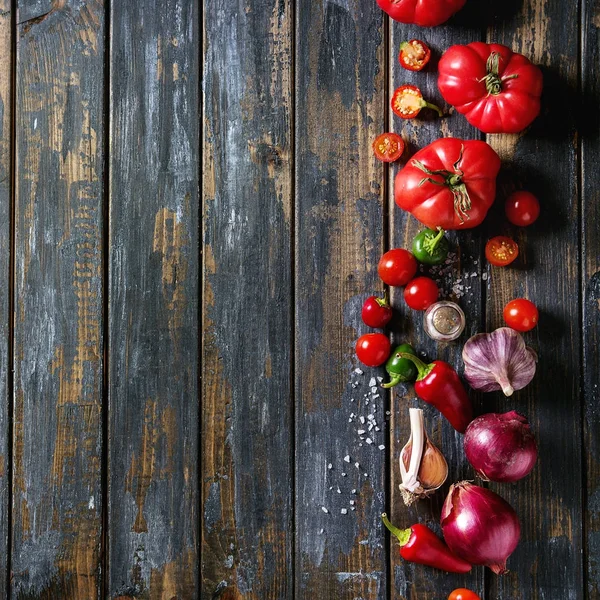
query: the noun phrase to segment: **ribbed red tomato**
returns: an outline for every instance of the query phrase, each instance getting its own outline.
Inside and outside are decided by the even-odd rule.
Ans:
[[[543,84],[542,71],[521,54],[515,53],[504,45],[475,42],[467,45],[456,45],[449,48],[440,59],[438,84],[441,94],[447,102],[456,107],[457,111],[465,115],[469,123],[486,133],[514,133],[522,131],[537,117],[540,111],[540,100]]]
[[[417,152],[397,175],[395,182],[395,202],[401,208],[409,212],[429,228],[434,230],[438,227],[448,230],[471,228],[481,224],[494,200],[496,193],[496,177],[500,168],[500,159],[494,150],[485,142],[477,140],[466,141],[455,138],[444,138],[436,141]]]
[[[378,5],[394,20],[404,23],[415,24],[423,27],[440,25],[446,21],[464,6],[467,0],[377,0]]]

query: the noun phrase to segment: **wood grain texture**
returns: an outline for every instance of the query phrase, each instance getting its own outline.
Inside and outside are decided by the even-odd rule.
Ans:
[[[110,77],[111,112],[110,157],[109,367],[109,420],[108,597],[162,598],[198,598],[198,485],[197,476],[199,403],[198,399],[199,187],[199,56],[200,38],[198,4],[190,0],[145,1],[113,4],[111,22]]]
[[[409,149],[398,166],[390,169],[389,196],[390,247],[411,248],[413,237],[426,227],[394,204],[394,176],[415,152],[442,137],[456,137],[467,140],[480,138],[479,132],[457,113],[450,112],[437,88],[437,64],[444,51],[453,44],[464,44],[481,39],[483,23],[489,18],[488,9],[471,2],[457,15],[444,25],[425,31],[415,26],[390,23],[390,98],[395,88],[408,83],[419,86],[428,101],[437,104],[444,109],[446,116],[440,120],[432,111],[423,111],[415,121],[402,121],[389,110],[390,129],[401,133]],[[425,523],[441,534],[439,523],[441,508],[451,483],[472,477],[462,446],[462,436],[455,431],[436,409],[417,399],[412,385],[401,385],[392,391],[392,426],[390,436],[391,469],[390,512],[394,523],[401,527],[407,527],[416,522]],[[395,344],[410,342],[418,352],[424,353],[429,360],[445,360],[462,373],[461,349],[468,337],[483,330],[482,303],[482,285],[481,234],[479,230],[451,232],[446,235],[451,242],[451,263],[444,266],[444,271],[421,269],[425,275],[429,272],[440,284],[440,298],[456,301],[467,314],[467,325],[462,337],[451,343],[436,343],[427,336],[423,327],[423,313],[406,307],[401,287],[392,289],[392,305],[398,310],[393,330]],[[409,409],[412,405],[425,411],[426,427],[432,439],[444,454],[449,465],[448,482],[430,499],[422,500],[408,508],[404,505],[399,488],[401,480],[398,459],[402,448],[410,436]],[[467,575],[451,575],[403,561],[398,553],[396,539],[392,537],[390,552],[392,568],[392,599],[436,600],[456,587],[468,587],[484,597],[484,579],[482,570],[476,568]],[[412,73],[399,66],[398,56],[400,43],[414,38],[423,38],[432,48],[432,61],[424,72]],[[481,411],[480,396],[470,392],[477,413]]]
[[[102,272],[103,108],[104,8],[97,0],[69,0],[55,4],[45,19],[21,24],[18,29],[16,120],[15,293],[15,344],[12,581],[12,598],[99,598],[101,523],[101,424],[103,367]],[[27,12],[28,2],[20,2],[20,8]]]
[[[254,600],[275,600],[292,597],[293,456],[292,411],[292,261],[291,257],[292,157],[292,3],[287,0],[260,0],[238,3],[216,0],[204,4],[204,75],[203,238],[204,257],[203,317],[202,540],[202,597]]]
[[[9,282],[11,274],[11,247],[11,124],[12,98],[13,89],[11,79],[12,61],[12,16],[10,0],[1,0],[0,5],[0,55],[5,58],[0,64],[0,281]],[[2,400],[0,404],[0,597],[5,598],[8,593],[7,569],[8,549],[8,530],[10,521],[9,506],[10,487],[9,474],[9,447],[11,434],[10,430],[8,404],[9,393],[9,371],[12,367],[9,354],[11,329],[10,324],[10,300],[11,286],[7,283],[0,286],[0,396]]]
[[[586,481],[584,526],[585,536],[585,568],[587,572],[587,599],[600,600],[600,354],[598,350],[600,343],[600,231],[598,225],[600,221],[600,186],[598,166],[600,151],[600,115],[598,109],[600,105],[600,2],[591,0],[583,3],[582,20],[582,95],[579,105],[583,108],[578,122],[581,137],[582,165],[582,181],[581,248],[583,328],[583,390],[584,394],[583,427],[584,434],[583,439],[584,475]]]
[[[296,246],[296,361],[296,599],[321,598],[383,600],[388,592],[385,539],[380,517],[385,507],[387,428],[384,396],[369,393],[370,377],[383,375],[383,371],[362,367],[362,375],[353,371],[359,366],[354,353],[355,340],[367,330],[360,317],[364,298],[381,289],[376,269],[383,247],[384,170],[371,151],[372,139],[384,129],[385,62],[383,36],[383,14],[374,2],[321,0],[296,4]],[[367,415],[372,414],[378,425],[369,431]]]
[[[515,409],[527,416],[538,439],[539,460],[532,474],[513,486],[495,484],[490,486],[513,505],[520,517],[522,529],[520,545],[507,563],[511,572],[502,578],[490,577],[489,598],[530,600],[561,597],[573,600],[583,598],[582,543],[582,512],[580,358],[581,341],[579,296],[579,217],[577,142],[575,112],[564,108],[577,106],[579,26],[574,7],[558,0],[524,0],[514,16],[496,24],[488,30],[488,40],[505,44],[539,64],[544,72],[544,91],[541,115],[526,132],[515,136],[488,136],[503,160],[502,179],[494,216],[488,222],[488,235],[511,235],[520,244],[520,257],[513,267],[502,269],[490,267],[487,308],[488,330],[503,325],[502,308],[513,298],[526,297],[535,302],[540,311],[540,325],[524,338],[539,354],[538,371],[532,383],[507,400],[499,393],[490,394],[486,405],[495,412]],[[529,189],[541,199],[541,218],[531,228],[521,229],[509,225],[503,215],[503,204],[507,194],[516,189]]]

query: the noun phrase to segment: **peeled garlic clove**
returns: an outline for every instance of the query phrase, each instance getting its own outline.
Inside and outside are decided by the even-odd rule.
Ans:
[[[430,441],[424,427],[423,411],[419,409],[409,409],[411,428],[411,435],[400,456],[400,467],[402,482],[399,487],[406,505],[410,505],[417,500],[428,496],[440,487],[446,480],[448,473],[448,466],[444,457],[437,447]]]
[[[524,388],[535,376],[537,355],[533,350],[527,347],[522,336],[516,331],[510,328],[502,327],[489,334],[478,334],[470,338],[466,343],[463,349],[462,355],[465,366],[464,376],[472,388],[486,392],[502,390],[506,396],[511,396],[514,391]]]

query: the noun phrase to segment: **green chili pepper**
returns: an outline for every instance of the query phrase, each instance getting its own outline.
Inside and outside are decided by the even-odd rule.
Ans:
[[[390,376],[391,380],[381,386],[384,388],[391,388],[402,382],[410,382],[415,381],[418,373],[417,369],[411,360],[401,357],[399,353],[407,353],[415,355],[413,347],[409,344],[402,344],[395,349],[386,364],[386,370]]]
[[[439,227],[437,231],[429,229],[423,230],[414,238],[412,246],[412,252],[419,262],[429,265],[438,265],[443,263],[447,257],[449,249],[449,245],[447,240],[444,236],[445,231]]]

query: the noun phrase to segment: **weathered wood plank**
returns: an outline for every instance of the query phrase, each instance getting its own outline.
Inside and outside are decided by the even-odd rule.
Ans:
[[[199,202],[199,55],[200,39],[198,3],[191,0],[113,2],[111,21],[110,82],[111,106],[109,211],[110,215],[109,298],[109,422],[108,593],[110,597],[163,598],[198,598],[198,356]]]
[[[503,158],[503,175],[494,218],[487,229],[488,235],[509,234],[519,242],[521,255],[515,267],[500,269],[491,267],[487,297],[487,325],[489,331],[503,324],[502,309],[510,299],[526,296],[536,303],[541,313],[539,326],[524,338],[539,354],[538,373],[531,384],[507,400],[500,394],[490,394],[486,404],[490,411],[518,410],[526,415],[538,437],[539,461],[531,475],[513,486],[495,485],[489,486],[511,503],[519,515],[522,527],[521,543],[507,565],[512,572],[502,577],[490,576],[489,598],[524,600],[561,597],[575,600],[583,597],[582,548],[582,516],[580,358],[581,343],[579,297],[579,217],[577,139],[573,107],[577,106],[579,25],[573,5],[556,0],[525,0],[512,18],[499,22],[489,29],[487,38],[522,52],[543,68],[545,83],[542,114],[527,132],[516,136],[489,136],[489,140]],[[539,222],[525,230],[510,226],[503,215],[503,200],[513,189],[528,189],[540,197],[542,212]]]
[[[584,520],[585,546],[584,567],[587,571],[587,599],[600,600],[600,357],[600,252],[600,199],[598,167],[600,152],[600,116],[598,110],[600,94],[600,2],[590,0],[583,3],[582,22],[583,32],[582,57],[582,98],[579,104],[583,109],[579,123],[582,147],[582,235],[581,239],[582,249],[581,266],[582,270],[583,318],[583,385],[584,399],[583,426],[584,430],[583,449],[585,470],[584,475],[587,487],[584,491],[586,502]]]
[[[11,1],[3,0],[0,3],[0,54],[4,59],[0,64],[0,277],[4,284],[0,288],[0,397],[2,401],[0,405],[0,597],[7,597],[8,591],[7,569],[8,549],[8,527],[10,519],[9,508],[10,484],[9,477],[9,446],[11,438],[7,398],[9,398],[9,373],[11,368],[9,351],[11,330],[10,323],[10,296],[12,289],[10,284],[11,268],[10,244],[11,240],[11,118],[13,86],[11,81],[12,59],[12,22]]]
[[[203,232],[204,264],[203,312],[202,547],[202,597],[256,600],[275,600],[292,597],[293,462],[292,425],[292,270],[291,251],[292,228],[292,59],[293,3],[288,0],[259,0],[241,3],[214,0],[203,5],[205,27]]]
[[[16,120],[15,293],[15,336],[12,597],[94,599],[100,596],[101,495],[102,327],[102,249],[104,8],[98,0],[68,0],[59,4],[42,20],[22,23],[18,29]],[[19,8],[26,12],[30,3],[22,1]]]
[[[380,516],[386,505],[386,462],[387,430],[383,395],[374,398],[367,386],[372,376],[382,376],[382,370],[362,368],[363,374],[353,372],[359,366],[354,353],[354,342],[366,329],[361,320],[361,304],[370,293],[382,291],[376,268],[383,246],[384,169],[372,154],[371,141],[384,127],[385,56],[383,38],[383,15],[375,2],[322,0],[297,3],[296,62],[296,324],[296,599],[322,598],[383,600],[388,594],[386,551]],[[358,429],[369,429],[359,421],[371,413],[378,423],[361,442]]]
[[[450,484],[472,476],[463,451],[462,438],[434,408],[415,398],[413,385],[396,387],[392,395],[392,424],[390,442],[391,470],[391,515],[398,526],[406,527],[416,522],[426,523],[440,534],[439,520],[441,508]],[[436,343],[427,336],[423,328],[423,313],[406,307],[402,288],[392,289],[392,302],[399,315],[394,338],[397,343],[411,342],[417,351],[426,353],[427,358],[445,360],[462,372],[461,355],[462,347],[467,338],[483,329],[481,286],[481,236],[477,229],[446,234],[452,245],[452,263],[444,266],[444,274],[440,275],[438,269],[422,269],[426,275],[429,271],[440,284],[440,298],[456,301],[467,314],[467,326],[463,335],[451,344]],[[435,103],[447,110],[437,86],[437,64],[444,51],[453,44],[464,44],[481,39],[483,22],[489,16],[483,7],[469,2],[462,11],[447,23],[438,27],[424,30],[415,26],[392,23],[390,30],[390,97],[396,87],[408,83],[419,86],[428,101]],[[449,465],[448,482],[430,499],[421,501],[408,508],[404,505],[398,486],[401,481],[398,463],[400,452],[410,435],[408,412],[409,406],[417,406],[425,411],[426,426],[433,440],[446,457]],[[479,139],[480,135],[459,113],[449,114],[440,120],[431,111],[423,111],[417,121],[402,121],[389,110],[391,129],[400,133],[408,144],[408,152],[398,166],[390,170],[389,203],[391,234],[390,247],[411,248],[413,237],[425,227],[394,204],[394,175],[413,153],[441,137],[456,137],[464,139]],[[393,583],[391,598],[398,599],[436,600],[449,594],[454,588],[466,586],[483,596],[484,578],[480,568],[464,576],[443,573],[429,568],[404,562],[399,555],[394,537],[390,551]],[[432,62],[422,73],[411,73],[400,66],[397,56],[401,42],[415,38],[422,39],[432,48]],[[471,393],[477,413],[480,405],[479,396]]]

